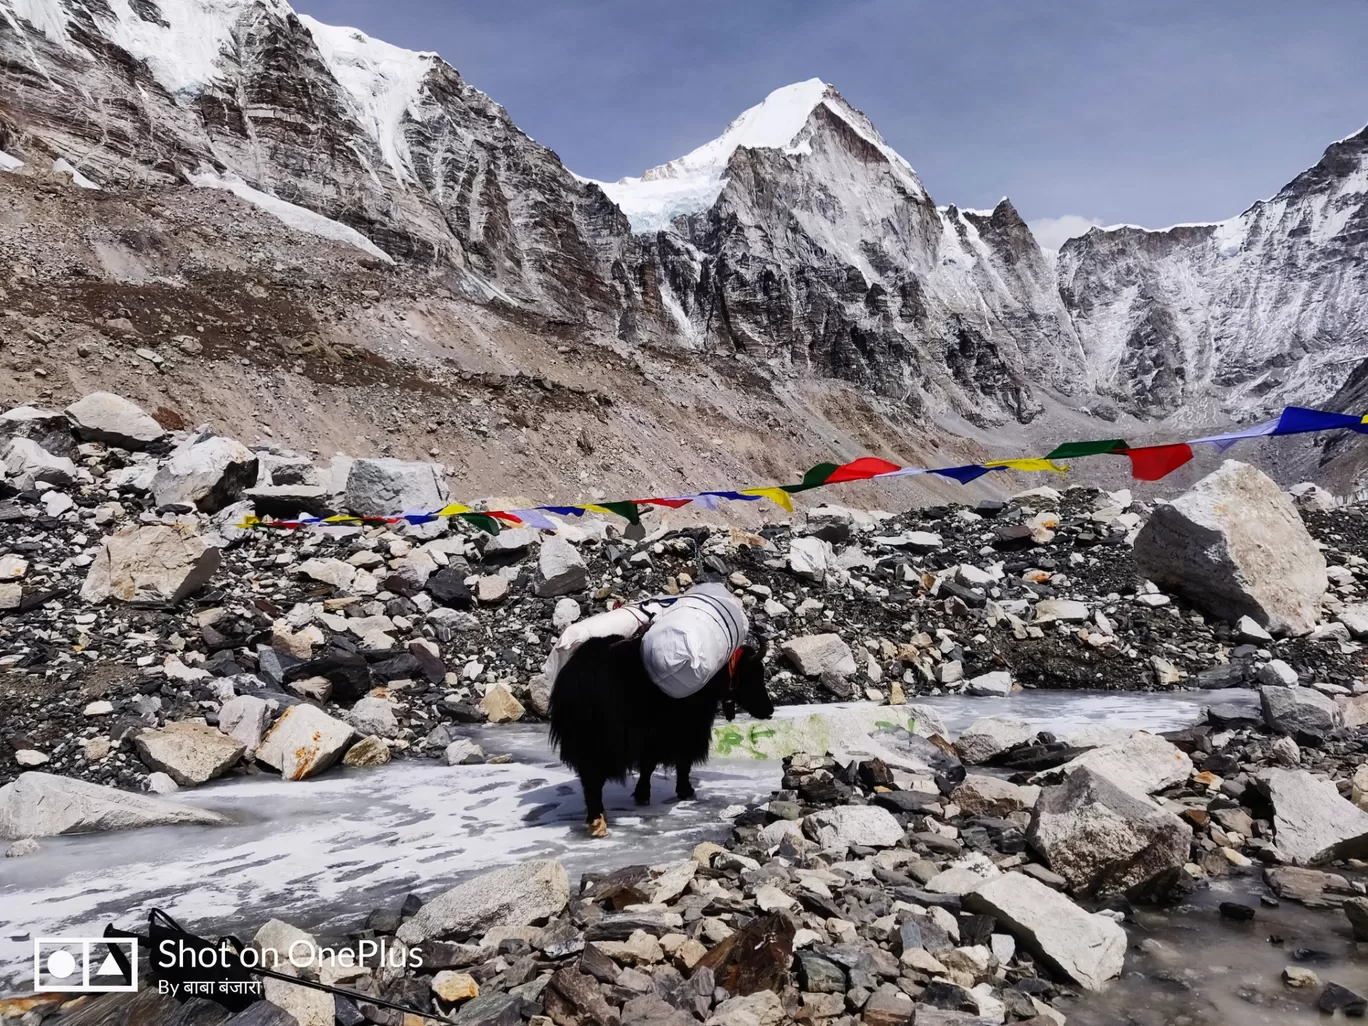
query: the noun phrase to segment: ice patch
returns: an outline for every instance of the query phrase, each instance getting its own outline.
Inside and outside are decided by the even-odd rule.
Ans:
[[[59,0],[0,0],[0,8],[18,35],[24,36],[18,22],[26,22],[51,40],[68,49],[73,47],[66,28],[68,18]]]
[[[24,162],[0,149],[0,170],[13,172],[24,166]]]
[[[300,20],[310,32],[332,74],[345,91],[353,116],[378,146],[397,179],[402,182],[414,180],[410,151],[403,127],[404,117],[420,115],[424,79],[440,59],[436,53],[411,51],[372,38],[354,28],[327,26],[306,15],[300,15]]]
[[[395,260],[361,233],[346,225],[253,188],[236,176],[222,176],[208,172],[189,176],[191,183],[200,188],[223,189],[271,214],[290,227],[316,236],[352,245],[377,258],[392,264]]]
[[[82,174],[64,158],[60,158],[53,163],[53,171],[69,174],[74,185],[84,189],[99,190],[100,186]]]

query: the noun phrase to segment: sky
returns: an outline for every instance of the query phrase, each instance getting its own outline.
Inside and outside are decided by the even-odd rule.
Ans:
[[[1149,227],[1226,218],[1265,198],[1318,159],[1327,145],[1368,125],[1368,0],[1090,0],[705,0],[294,0],[294,7],[327,23],[349,25],[403,47],[437,51],[470,82],[500,102],[525,132],[556,151],[571,171],[609,181],[664,163],[720,135],[731,119],[781,85],[822,77],[871,118],[889,143],[913,165],[937,203],[987,209],[1007,195],[1048,247],[1095,224],[1135,223]]]

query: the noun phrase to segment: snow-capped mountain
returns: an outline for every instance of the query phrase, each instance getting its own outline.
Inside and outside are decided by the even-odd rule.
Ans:
[[[1213,397],[1231,409],[1323,401],[1337,390],[1368,350],[1368,131],[1331,144],[1318,164],[1296,177],[1275,196],[1226,221],[1154,231],[1129,227],[1093,231],[1062,246],[1058,260],[1059,287],[1088,355],[1089,384],[1112,395],[1134,411],[1156,413]]]
[[[78,185],[111,190],[152,187],[227,188],[290,224],[436,276],[461,295],[576,332],[674,350],[696,362],[733,356],[768,375],[844,378],[917,415],[950,413],[979,424],[1029,421],[1055,400],[1109,416],[1116,407],[1144,416],[1190,411],[1198,418],[1329,397],[1363,354],[1368,196],[1368,132],[1342,141],[1280,193],[1227,222],[1154,232],[1129,228],[1091,232],[1047,257],[1007,199],[990,212],[936,206],[910,165],[836,89],[816,79],[779,89],[733,121],[717,139],[640,176],[609,183],[578,178],[436,54],[413,52],[296,14],[284,0],[0,0],[0,56],[7,84],[0,96],[0,170],[57,169]]]

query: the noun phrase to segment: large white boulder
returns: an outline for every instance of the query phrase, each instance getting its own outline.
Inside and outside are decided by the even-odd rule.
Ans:
[[[417,510],[432,512],[439,509],[448,501],[443,468],[437,464],[382,458],[378,459],[357,459],[350,466],[344,493],[344,505],[351,513],[364,516],[379,516]]]
[[[534,590],[539,597],[556,597],[584,590],[588,582],[588,571],[585,562],[573,545],[558,533],[544,538],[539,551],[539,579]]]
[[[1028,836],[1031,845],[1043,855],[1052,870],[1065,878],[1075,893],[1092,896],[1139,892],[1156,885],[1162,889],[1174,881],[1188,859],[1192,835],[1190,826],[1145,798],[1121,788],[1093,770],[1079,769],[1060,786],[1044,788],[1036,802],[1034,818]]]
[[[112,598],[126,602],[153,600],[175,603],[207,584],[221,564],[221,551],[209,544],[186,524],[129,526],[105,538],[89,569],[81,590],[81,596],[86,602],[99,603]]]
[[[565,868],[555,860],[537,859],[526,861],[475,877],[445,892],[426,904],[398,929],[398,939],[411,946],[434,938],[482,933],[494,927],[519,927],[558,915],[565,908],[570,896],[569,878]]]
[[[1159,505],[1136,537],[1133,554],[1139,571],[1162,588],[1182,595],[1199,608],[1233,623],[1246,614],[1273,631],[1296,635],[1310,633],[1319,618],[1320,601],[1328,586],[1325,561],[1289,498],[1267,475],[1243,463],[1229,459],[1176,500]]]
[[[196,506],[204,512],[213,513],[234,502],[255,482],[258,472],[257,456],[244,446],[232,439],[214,436],[177,450],[157,471],[150,486],[157,505],[178,504]]]
[[[1194,771],[1193,764],[1187,755],[1166,739],[1140,730],[1124,740],[1094,748],[1060,767],[1040,772],[1031,779],[1032,784],[1047,783],[1061,774],[1068,776],[1084,768],[1106,777],[1121,788],[1137,795],[1145,796],[1188,780]]]
[[[1097,991],[1122,972],[1127,941],[1125,931],[1111,919],[1086,912],[1065,896],[1034,879],[1018,873],[1007,873],[990,879],[963,897],[963,906],[975,912],[992,916],[1026,948],[1053,970],[1066,976],[1085,989]]]
[[[792,571],[799,576],[818,582],[823,581],[828,573],[836,564],[835,554],[830,543],[813,535],[793,539],[790,546],[789,560]]]
[[[804,831],[824,849],[831,848],[838,849],[856,845],[871,847],[894,847],[903,839],[904,832],[895,817],[886,810],[877,806],[841,806],[830,809],[821,810],[808,815],[803,822]]]
[[[182,787],[198,785],[220,776],[238,762],[245,750],[245,745],[214,727],[190,722],[171,722],[161,729],[142,730],[133,735],[133,744],[141,760],[151,769],[165,772]]]
[[[253,695],[239,695],[225,701],[220,709],[218,719],[218,729],[243,746],[246,751],[253,754],[261,742],[271,718],[270,707],[264,699]]]
[[[36,483],[45,483],[60,487],[70,486],[77,480],[78,471],[71,459],[51,454],[35,441],[28,438],[13,438],[3,448],[3,471],[22,489],[32,488]]]
[[[829,670],[843,676],[855,674],[857,666],[850,648],[838,634],[829,633],[791,638],[782,643],[781,652],[803,676],[815,677]]]
[[[100,442],[131,450],[139,450],[162,439],[166,433],[160,425],[136,404],[112,393],[98,392],[85,396],[64,411],[77,437],[85,441]]]
[[[1345,858],[1362,858],[1368,855],[1368,813],[1340,795],[1334,783],[1314,776],[1305,770],[1268,769],[1259,774],[1259,783],[1267,792],[1274,810],[1274,839],[1278,849],[1288,860],[1298,865],[1313,865]]]
[[[1265,723],[1270,730],[1301,740],[1320,741],[1344,723],[1344,714],[1332,698],[1308,687],[1272,685],[1260,687],[1261,708]]]
[[[354,728],[311,705],[301,704],[289,707],[278,719],[264,738],[256,753],[257,761],[279,770],[283,779],[302,780],[322,772],[340,759],[354,736]]]
[[[15,840],[21,838],[181,824],[219,825],[229,823],[228,819],[218,813],[80,780],[32,771],[20,774],[14,781],[0,788],[0,839]]]
[[[63,413],[25,405],[11,409],[0,415],[0,441],[12,438],[25,438],[34,441],[49,453],[58,456],[68,456],[73,448],[73,439],[70,424]]]

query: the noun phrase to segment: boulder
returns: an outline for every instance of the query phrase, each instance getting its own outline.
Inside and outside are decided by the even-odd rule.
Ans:
[[[306,560],[297,567],[295,572],[301,575],[331,586],[336,589],[345,591],[350,588],[354,581],[357,573],[357,567],[338,559],[326,557],[316,557]]]
[[[1022,874],[1006,873],[985,882],[962,898],[963,906],[976,913],[990,915],[1048,967],[1088,990],[1100,990],[1106,981],[1119,975],[1122,971],[1127,941],[1124,930],[1110,919],[1084,911],[1069,899],[1036,880]]]
[[[793,573],[803,578],[817,582],[823,582],[828,572],[836,566],[835,554],[830,543],[818,537],[808,536],[793,539],[790,546],[789,562]]]
[[[231,821],[217,813],[85,781],[31,771],[20,774],[14,781],[0,788],[0,837],[6,840],[179,824],[222,825]]]
[[[1193,832],[1187,824],[1140,795],[1123,789],[1091,768],[1079,768],[1062,785],[1044,788],[1036,802],[1035,815],[1028,834],[1029,843],[1044,857],[1051,870],[1065,877],[1074,893],[1087,896],[1144,893],[1156,888],[1167,889],[1187,861]]]
[[[1264,722],[1271,731],[1287,735],[1304,743],[1318,743],[1344,723],[1344,713],[1332,698],[1308,687],[1263,686],[1259,689]]]
[[[245,750],[245,744],[213,727],[191,722],[170,722],[163,728],[138,731],[133,737],[133,744],[141,760],[151,769],[165,772],[181,787],[197,786],[221,775],[238,762]]]
[[[534,589],[538,597],[556,597],[585,590],[588,582],[587,566],[577,550],[569,541],[557,534],[548,536],[541,544],[539,555],[539,579]]]
[[[467,880],[423,905],[416,914],[398,929],[398,939],[411,946],[431,939],[453,935],[463,936],[486,931],[495,926],[526,926],[537,920],[556,916],[565,908],[570,896],[569,878],[563,866],[555,860],[537,859],[522,862]]]
[[[69,459],[51,454],[36,442],[26,438],[13,438],[3,449],[3,469],[19,489],[30,489],[40,482],[59,487],[68,487],[75,483],[79,473],[75,464]]]
[[[719,1004],[703,1026],[778,1026],[788,1020],[778,994],[771,990],[758,990],[744,996],[728,998]]]
[[[1046,784],[1061,774],[1068,776],[1083,768],[1106,777],[1118,786],[1137,795],[1144,796],[1188,780],[1194,771],[1189,756],[1164,738],[1139,730],[1126,740],[1094,748],[1057,768],[1042,771],[1030,779],[1033,784]]]
[[[42,449],[56,456],[69,456],[74,446],[71,427],[64,414],[27,405],[14,408],[0,415],[0,441],[12,438],[25,438],[37,443]]]
[[[1040,788],[1032,786],[1019,786],[997,777],[972,774],[966,776],[951,794],[951,800],[968,814],[1004,818],[1015,812],[1028,811],[1034,807],[1039,797]]]
[[[1039,623],[1045,623],[1053,621],[1072,622],[1079,622],[1087,620],[1089,616],[1089,610],[1086,604],[1080,601],[1061,599],[1046,599],[1036,603],[1034,622]]]
[[[257,761],[279,770],[283,779],[302,780],[322,772],[340,759],[355,734],[350,725],[334,718],[312,705],[300,704],[286,709],[266,735],[256,753]]]
[[[1305,770],[1267,769],[1258,775],[1258,783],[1267,793],[1274,810],[1274,839],[1278,849],[1286,859],[1296,865],[1314,865],[1345,858],[1362,858],[1368,855],[1368,813],[1341,796],[1333,782],[1317,778]]]
[[[1010,671],[992,671],[973,678],[967,683],[966,690],[968,694],[981,697],[1006,697],[1011,695],[1013,688],[1013,681]]]
[[[349,767],[369,767],[387,764],[391,761],[391,752],[384,739],[375,735],[369,735],[359,740],[348,749],[342,760],[343,765]]]
[[[904,831],[892,814],[878,806],[840,806],[811,813],[803,821],[804,832],[823,848],[840,849],[854,845],[872,847],[894,847],[903,839]]]
[[[221,564],[221,550],[210,545],[189,526],[182,524],[129,526],[105,538],[91,565],[81,589],[81,598],[88,602],[99,603],[112,598],[122,602],[157,601],[175,604],[207,584]]]
[[[393,738],[399,733],[399,726],[392,702],[383,698],[367,696],[357,701],[346,715],[346,719],[361,735],[378,735],[383,738]]]
[[[460,738],[446,745],[444,753],[444,760],[447,766],[478,764],[485,762],[487,756],[485,751],[480,745],[469,739]]]
[[[792,961],[796,923],[785,912],[775,912],[768,915],[758,916],[711,948],[695,965],[694,973],[710,969],[717,986],[726,989],[729,993],[742,996],[775,991],[784,981]]]
[[[988,716],[975,721],[961,734],[955,745],[962,761],[969,765],[980,765],[986,763],[999,753],[1029,742],[1036,736],[1037,730],[1023,722]]]
[[[525,709],[512,694],[505,685],[500,683],[489,689],[479,703],[489,722],[494,723],[515,722],[523,717]]]
[[[447,493],[444,469],[437,464],[382,458],[378,459],[358,459],[352,462],[344,490],[343,505],[353,514],[364,516],[378,516],[414,511],[433,512],[445,506]]]
[[[1133,553],[1138,570],[1165,590],[1177,593],[1205,611],[1233,623],[1246,614],[1272,631],[1296,635],[1310,633],[1319,618],[1320,599],[1327,588],[1326,564],[1288,496],[1268,476],[1241,462],[1228,460],[1175,501],[1159,504],[1136,538]]]
[[[791,638],[781,644],[781,652],[800,673],[808,677],[816,677],[827,671],[843,676],[854,674],[858,668],[850,648],[838,634],[829,633]]]
[[[151,488],[155,502],[159,505],[177,504],[195,506],[205,513],[216,512],[237,501],[245,490],[256,482],[258,471],[258,461],[256,455],[240,443],[228,438],[214,436],[177,450],[155,473]]]
[[[84,441],[99,442],[135,451],[141,450],[165,437],[166,433],[156,421],[131,401],[110,393],[98,392],[86,396],[65,409],[65,414],[76,436]]]

